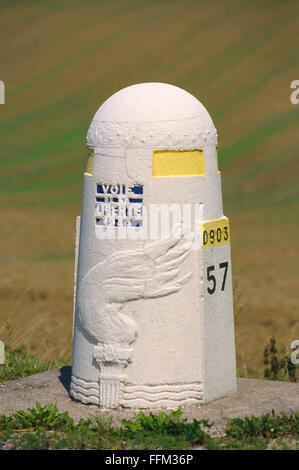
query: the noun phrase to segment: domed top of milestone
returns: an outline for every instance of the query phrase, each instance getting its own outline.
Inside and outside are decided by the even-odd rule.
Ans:
[[[103,133],[109,133],[109,125],[113,129],[114,135],[118,136],[117,129],[121,135],[125,127],[129,128],[131,123],[131,128],[135,126],[139,123],[146,124],[178,122],[192,121],[200,121],[200,126],[205,132],[214,134],[216,131],[210,115],[202,104],[192,95],[186,91],[178,87],[169,84],[152,82],[137,84],[122,89],[114,94],[103,103],[98,110],[95,115],[90,126],[87,137],[87,145],[93,148],[98,145],[103,145],[102,138]]]

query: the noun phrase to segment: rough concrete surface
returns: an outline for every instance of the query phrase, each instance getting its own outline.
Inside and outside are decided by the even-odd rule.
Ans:
[[[272,410],[276,413],[284,412],[288,414],[299,411],[299,384],[290,382],[268,381],[257,379],[238,378],[238,390],[236,394],[226,397],[198,407],[191,407],[184,409],[183,417],[190,419],[209,419],[209,422],[214,424],[210,432],[215,435],[221,433],[221,429],[226,423],[226,418],[232,417],[259,416]],[[85,418],[99,413],[106,418],[111,417],[116,424],[123,418],[128,419],[136,414],[136,410],[111,410],[103,411],[94,405],[85,405],[70,398],[69,391],[71,376],[71,366],[60,368],[32,375],[24,378],[6,382],[0,385],[0,415],[9,415],[21,409],[25,410],[34,406],[37,400],[43,405],[56,402],[60,412],[66,411],[77,423],[80,418]]]

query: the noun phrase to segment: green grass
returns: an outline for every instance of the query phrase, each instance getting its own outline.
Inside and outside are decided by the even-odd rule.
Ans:
[[[9,442],[10,448],[25,449],[112,449],[116,450],[159,449],[171,450],[205,448],[210,450],[231,449],[265,449],[269,443],[275,441],[279,448],[294,448],[298,443],[298,436],[299,414],[286,415],[282,414],[276,416],[273,411],[260,417],[251,417],[228,419],[224,437],[213,438],[209,433],[212,424],[205,420],[188,422],[182,416],[182,411],[178,409],[169,413],[150,414],[139,413],[131,420],[121,420],[120,425],[114,425],[111,420],[105,420],[98,415],[87,419],[81,419],[77,424],[66,412],[60,413],[55,403],[42,406],[37,402],[34,408],[23,411],[19,411],[10,416],[0,416],[0,449]]]
[[[6,381],[13,380],[31,375],[49,370],[54,368],[59,367],[65,364],[63,360],[58,359],[54,361],[40,361],[33,355],[19,349],[18,348],[12,349],[8,346],[5,346],[5,360],[4,364],[0,364],[0,384]]]
[[[226,435],[224,439],[220,440],[220,447],[233,450],[242,449],[265,449],[270,441],[277,441],[279,439],[288,439],[290,443],[292,440],[297,441],[296,447],[298,448],[299,438],[298,432],[299,426],[299,413],[287,415],[282,413],[279,415],[275,415],[273,409],[271,413],[266,413],[260,417],[250,416],[250,417],[227,419],[228,423],[226,429]]]
[[[45,448],[45,440],[50,448],[71,448],[76,449],[81,448],[110,449],[155,449],[161,446],[166,449],[180,449],[204,443],[209,438],[201,426],[208,427],[209,423],[205,420],[200,421],[194,420],[191,424],[181,417],[182,413],[180,409],[172,412],[168,415],[162,412],[158,415],[151,413],[147,416],[141,412],[133,420],[122,420],[120,426],[113,425],[111,420],[104,420],[99,416],[81,420],[76,425],[67,412],[60,413],[55,403],[43,406],[37,402],[35,407],[26,411],[19,411],[8,417],[0,416],[0,440],[5,441],[13,439],[16,445],[24,449],[39,448]]]

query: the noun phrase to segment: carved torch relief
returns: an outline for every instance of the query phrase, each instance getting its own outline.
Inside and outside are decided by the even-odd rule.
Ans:
[[[129,302],[141,299],[155,298],[169,295],[179,291],[190,275],[180,275],[180,265],[187,255],[184,238],[157,240],[153,242],[145,242],[143,247],[132,250],[120,251],[114,253],[105,260],[92,267],[83,279],[79,288],[78,299],[78,313],[81,326],[89,336],[96,344],[94,348],[94,357],[100,369],[100,403],[102,407],[110,408],[118,406],[121,392],[121,385],[125,378],[124,370],[128,365],[133,351],[132,346],[137,336],[137,324],[127,315],[122,312],[123,307]],[[142,225],[142,204],[143,186],[136,186],[129,188],[127,194],[125,185],[117,184],[113,185],[97,184],[95,225],[104,226],[112,225],[116,227],[124,224],[137,227]]]

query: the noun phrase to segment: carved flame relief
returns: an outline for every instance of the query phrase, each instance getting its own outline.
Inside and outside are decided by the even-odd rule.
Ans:
[[[185,239],[181,239],[159,240],[146,244],[140,249],[116,252],[104,261],[97,264],[87,273],[79,287],[78,298],[78,315],[82,327],[87,334],[96,344],[94,348],[94,357],[100,369],[100,389],[101,401],[100,406],[107,407],[114,407],[118,405],[121,391],[121,383],[124,378],[123,370],[128,365],[132,351],[131,345],[137,337],[137,323],[121,311],[128,302],[140,299],[155,298],[169,295],[178,292],[191,274],[184,275],[180,274],[180,265],[188,254],[185,247]]]

